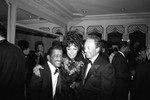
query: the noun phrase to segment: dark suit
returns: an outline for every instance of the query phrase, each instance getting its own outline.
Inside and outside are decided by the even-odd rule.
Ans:
[[[78,94],[78,98],[81,100],[110,100],[111,98],[112,93],[114,88],[115,82],[115,75],[113,67],[110,63],[99,55],[96,59],[92,65],[91,69],[89,71],[85,81],[83,85],[83,87],[82,85],[80,89],[79,87]],[[86,71],[86,68],[85,69]]]
[[[25,58],[23,53],[20,48],[10,43],[6,40],[2,40],[1,42],[0,40],[0,99],[3,100],[23,100],[25,99],[24,92],[25,75]]]
[[[128,66],[127,59],[119,52],[117,52],[114,57],[112,61],[112,63],[115,69],[116,82],[115,95],[115,100],[128,100],[128,95],[130,82],[130,78],[131,74]]]
[[[58,100],[58,99],[60,95],[60,90],[59,92],[57,91],[58,89],[57,87],[56,89],[56,93],[54,98],[53,99],[53,94],[52,89],[53,91],[52,86],[52,78],[50,69],[48,63],[44,64],[43,67],[45,69],[40,69],[40,75],[41,75],[40,77],[35,75],[32,76],[31,82],[29,88],[29,93],[30,91],[29,96],[29,100]],[[58,81],[60,82],[60,80],[59,80],[56,82],[58,83]],[[57,85],[58,88],[58,84],[57,83]]]
[[[133,81],[133,97],[134,99],[132,100],[150,100],[150,91],[149,93],[150,89],[150,60],[149,60],[147,61],[146,61],[138,65],[136,71]]]

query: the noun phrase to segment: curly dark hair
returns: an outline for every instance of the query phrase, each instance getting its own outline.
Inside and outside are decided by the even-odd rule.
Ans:
[[[35,50],[37,53],[38,49],[37,51],[38,45],[42,45],[44,48],[44,45],[42,41],[39,41],[35,42]]]
[[[22,51],[29,48],[29,42],[25,40],[19,40],[18,43],[19,48],[20,47]]]
[[[66,47],[70,45],[70,44],[74,44],[77,48],[78,46],[78,52],[77,56],[78,56],[80,51],[82,51],[83,47],[82,49],[83,45],[82,44],[83,40],[80,35],[77,31],[69,31],[65,36],[63,40],[63,44],[62,42],[64,49],[64,53],[66,53]]]
[[[79,48],[79,51],[81,49],[82,45],[82,41],[83,41],[78,32],[76,31],[69,31],[64,38],[63,42],[63,46],[66,47],[70,45],[71,44],[73,44]]]

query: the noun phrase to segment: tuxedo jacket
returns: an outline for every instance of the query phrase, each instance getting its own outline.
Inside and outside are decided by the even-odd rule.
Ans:
[[[1,40],[0,43],[0,99],[3,100],[24,100],[25,96],[24,95],[24,91],[25,75],[25,58],[23,53],[21,49],[15,45],[14,45],[10,43],[6,40]]]
[[[80,100],[110,100],[112,93],[114,89],[115,83],[115,74],[113,66],[104,58],[99,55],[96,59],[92,65],[91,69],[89,71],[85,80],[85,81],[81,87],[78,91],[79,91],[78,98]],[[86,69],[85,67],[84,73],[85,75]]]
[[[53,91],[52,82],[52,78],[50,69],[48,63],[44,64],[43,67],[45,69],[40,69],[40,75],[41,75],[40,77],[35,75],[34,73],[31,79],[31,82],[29,88],[29,100],[58,100],[58,99],[60,95],[60,90],[58,94],[57,89],[59,88],[56,88],[56,91],[55,96],[53,99],[53,94],[52,89]],[[57,82],[58,84],[58,81]]]
[[[115,69],[116,79],[126,80],[130,78],[131,74],[130,71],[126,57],[125,57],[119,52],[117,52],[113,58],[112,63]]]
[[[115,100],[126,100],[128,99],[128,95],[130,86],[131,79],[131,75],[130,71],[126,57],[125,57],[119,52],[117,52],[113,58],[112,63],[115,69],[116,83],[115,90],[114,94]]]

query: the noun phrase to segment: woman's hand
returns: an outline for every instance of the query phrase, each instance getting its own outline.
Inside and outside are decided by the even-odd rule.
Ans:
[[[40,73],[39,69],[44,69],[41,65],[37,64],[33,69],[33,73],[36,75],[40,77]]]

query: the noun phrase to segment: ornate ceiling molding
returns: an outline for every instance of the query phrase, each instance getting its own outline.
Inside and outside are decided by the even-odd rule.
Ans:
[[[141,13],[130,13],[116,14],[112,14],[98,15],[88,15],[82,18],[76,18],[72,20],[77,21],[78,21],[81,20],[79,21],[83,20],[81,21],[86,20],[107,20],[111,19],[109,20],[114,19],[133,19],[146,18],[150,18],[150,12],[145,12]]]

